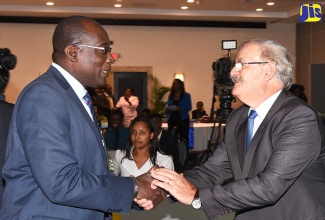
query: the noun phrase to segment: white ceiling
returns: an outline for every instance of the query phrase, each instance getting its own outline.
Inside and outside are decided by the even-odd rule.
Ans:
[[[188,20],[211,21],[232,21],[255,22],[271,22],[269,23],[283,22],[290,23],[299,21],[299,6],[303,3],[319,3],[323,4],[322,9],[323,15],[325,10],[324,5],[325,2],[305,0],[274,0],[275,5],[271,6],[266,6],[267,0],[201,0],[194,3],[187,3],[186,0],[124,0],[120,1],[116,0],[51,0],[56,4],[53,6],[45,6],[46,0],[0,0],[0,16],[20,16],[43,17],[63,17],[75,14],[83,15],[95,18],[112,19],[148,19],[171,20]],[[122,8],[113,8],[116,3],[122,4]],[[185,5],[189,7],[188,10],[181,10],[180,7]],[[256,12],[256,8],[263,8],[263,12]]]

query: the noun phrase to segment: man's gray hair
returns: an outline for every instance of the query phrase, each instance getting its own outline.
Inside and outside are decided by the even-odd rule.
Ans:
[[[294,76],[293,75],[293,66],[295,61],[295,57],[293,53],[291,53],[288,49],[277,42],[272,40],[260,39],[253,39],[243,44],[239,49],[240,49],[246,45],[251,43],[259,45],[261,48],[260,54],[261,58],[265,58],[267,61],[271,61],[275,62],[277,71],[276,74],[277,79],[282,83],[284,89],[289,89],[293,81]]]

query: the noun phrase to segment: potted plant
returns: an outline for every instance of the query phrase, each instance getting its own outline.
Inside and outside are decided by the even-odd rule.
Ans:
[[[165,98],[166,94],[170,91],[170,87],[164,86],[156,76],[149,76],[149,77],[152,81],[152,96],[151,100],[149,97],[149,103],[151,104],[152,108],[151,110],[150,108],[151,113],[155,114],[157,113],[163,115],[165,114],[165,108],[167,104],[167,100]]]

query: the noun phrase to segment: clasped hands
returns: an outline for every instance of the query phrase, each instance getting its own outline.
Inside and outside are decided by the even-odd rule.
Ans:
[[[138,196],[134,200],[138,205],[142,207],[146,210],[150,210],[155,207],[167,197],[167,194],[171,195],[180,202],[187,205],[190,205],[195,195],[197,188],[186,179],[183,175],[176,172],[172,170],[156,166],[148,172],[136,178],[138,182]]]

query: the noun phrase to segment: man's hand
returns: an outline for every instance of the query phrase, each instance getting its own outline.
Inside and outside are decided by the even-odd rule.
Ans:
[[[151,176],[150,171],[137,177],[136,178],[136,179],[138,183],[138,194],[134,201],[139,205],[147,210],[149,210],[155,207],[167,197],[166,194],[165,190],[162,189],[158,187],[151,187],[153,179]],[[150,170],[153,170],[158,167],[154,167]]]
[[[189,205],[191,204],[198,189],[185,178],[182,174],[178,174],[178,173],[172,170],[164,168],[162,168],[152,169],[151,174],[152,176],[155,180],[152,182],[154,186],[162,188],[166,190],[167,191],[180,202],[184,204]]]

